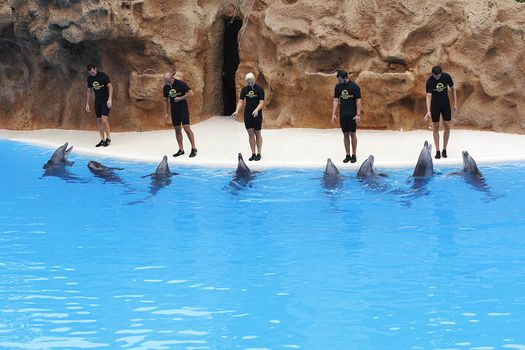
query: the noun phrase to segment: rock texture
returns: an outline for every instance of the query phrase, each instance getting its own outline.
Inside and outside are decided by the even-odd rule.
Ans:
[[[84,112],[86,63],[94,62],[111,77],[115,90],[114,107],[111,113],[111,123],[114,130],[146,130],[166,127],[162,117],[162,72],[180,71],[196,94],[189,104],[193,123],[222,112],[223,36],[226,18],[236,16],[244,21],[239,34],[240,63],[237,73],[237,90],[241,87],[245,72],[253,71],[267,94],[265,127],[332,127],[329,123],[336,68],[345,68],[362,88],[363,116],[362,127],[381,129],[412,129],[428,127],[422,118],[425,112],[425,82],[433,65],[439,64],[454,77],[458,91],[460,109],[454,119],[456,126],[525,133],[525,91],[521,86],[525,73],[525,5],[509,0],[453,0],[441,1],[419,0],[338,0],[328,1],[306,0],[187,0],[174,2],[169,0],[0,0],[0,127],[16,129],[51,128],[96,129],[95,116]]]

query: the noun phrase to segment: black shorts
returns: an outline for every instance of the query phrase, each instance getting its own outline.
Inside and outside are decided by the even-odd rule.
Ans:
[[[440,119],[440,115],[442,115],[444,121],[451,121],[451,108],[449,103],[444,103],[446,104],[432,105],[431,106],[431,112],[432,122],[437,123]]]
[[[351,115],[344,115],[340,116],[340,126],[343,133],[351,132],[355,133],[357,128],[357,124],[354,118],[355,118],[355,114]]]
[[[245,116],[244,119],[245,128],[248,129],[261,130],[262,128],[262,119],[263,121],[262,115],[260,115],[256,117],[254,117],[250,114],[249,116]]]
[[[173,113],[173,110],[171,114],[172,122],[173,126],[187,125],[191,124],[190,123],[189,113],[181,112],[177,112]]]
[[[99,102],[101,103],[96,102],[95,105],[95,113],[97,118],[101,118],[103,116],[109,116],[110,109],[107,105],[107,102]]]

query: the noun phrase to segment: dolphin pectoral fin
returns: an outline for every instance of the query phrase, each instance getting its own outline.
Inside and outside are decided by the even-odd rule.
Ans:
[[[146,175],[140,177],[142,178],[146,178],[150,177],[150,178],[155,175],[154,172],[153,174],[150,174]]]

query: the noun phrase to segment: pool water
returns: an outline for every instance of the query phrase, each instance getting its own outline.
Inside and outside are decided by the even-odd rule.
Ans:
[[[50,150],[1,140],[2,165],[0,169],[0,348],[15,349],[387,349],[525,349],[525,163],[480,166],[488,186],[479,190],[460,176],[447,176],[460,168],[443,168],[427,183],[417,188],[409,178],[412,169],[379,169],[389,175],[369,184],[358,181],[354,172],[340,169],[346,178],[333,186],[323,182],[323,170],[274,169],[261,172],[247,183],[232,181],[233,170],[170,166],[177,173],[166,186],[152,187],[151,178],[141,176],[154,172],[157,164],[140,164],[98,159],[102,164],[125,168],[109,181],[94,176],[85,165],[92,158],[70,155],[74,163],[67,177],[45,176],[42,167],[52,154]]]

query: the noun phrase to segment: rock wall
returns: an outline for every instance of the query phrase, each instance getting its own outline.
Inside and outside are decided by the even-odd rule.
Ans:
[[[330,1],[304,0],[182,0],[0,0],[0,127],[16,129],[52,128],[96,129],[95,116],[85,112],[86,63],[94,62],[111,77],[115,88],[114,107],[111,113],[111,123],[114,130],[147,130],[167,127],[162,118],[162,73],[178,71],[196,93],[189,105],[193,123],[223,113],[223,36],[226,18],[234,16],[244,20],[239,35],[240,64],[236,76],[238,91],[246,72],[253,71],[267,94],[265,127],[331,127],[329,122],[336,68],[345,68],[362,88],[363,117],[362,127],[380,129],[415,129],[429,126],[422,118],[426,111],[424,85],[432,66],[439,64],[453,76],[458,90],[460,110],[454,118],[455,126],[525,133],[525,90],[520,88],[525,72],[525,5],[509,0],[451,0],[445,1],[415,0],[334,0]]]

